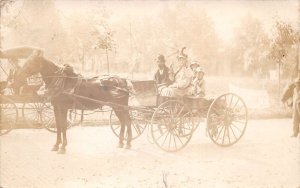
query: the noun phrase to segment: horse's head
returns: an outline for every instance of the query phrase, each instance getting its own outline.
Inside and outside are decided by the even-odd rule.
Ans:
[[[37,55],[34,55],[29,58],[28,59],[23,66],[17,73],[17,74],[19,78],[24,79],[29,77],[40,72],[41,72],[42,64],[42,62],[41,64],[43,58],[42,57]]]
[[[42,67],[42,63],[43,57],[41,57],[37,52],[35,55],[35,53],[29,57],[25,62],[23,66],[15,71],[14,76],[14,81],[13,85],[16,87],[19,87],[25,84],[26,83],[26,79],[31,76],[41,72]]]

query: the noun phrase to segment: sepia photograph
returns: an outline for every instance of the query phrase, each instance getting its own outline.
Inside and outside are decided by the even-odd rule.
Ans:
[[[0,0],[0,188],[300,188],[300,0]]]

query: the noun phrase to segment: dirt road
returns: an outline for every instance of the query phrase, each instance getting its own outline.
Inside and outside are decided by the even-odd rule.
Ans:
[[[287,119],[277,120],[256,120],[250,121],[244,136],[236,145],[226,148],[217,146],[206,136],[204,123],[199,127],[187,147],[176,153],[166,153],[148,141],[146,132],[139,138],[133,142],[133,149],[129,150],[116,148],[117,139],[108,127],[74,127],[68,131],[69,143],[65,156],[49,151],[55,140],[56,135],[43,129],[37,130],[23,129],[15,130],[0,138],[1,147],[0,154],[0,185],[5,188],[49,188],[114,187],[165,187],[165,183],[169,187],[237,188],[251,187],[256,188],[295,188],[300,186],[300,138],[290,138],[291,130],[291,120]]]

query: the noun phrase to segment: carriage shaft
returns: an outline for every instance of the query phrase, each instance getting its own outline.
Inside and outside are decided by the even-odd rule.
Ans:
[[[104,105],[112,107],[116,107],[123,108],[125,110],[136,110],[142,112],[149,113],[153,113],[154,111],[154,109],[146,107],[139,107],[135,106],[123,105],[111,102],[104,101],[100,100],[98,100],[83,96],[71,93],[64,92],[64,94],[66,94],[74,97],[77,98],[92,102],[93,102],[100,105]]]

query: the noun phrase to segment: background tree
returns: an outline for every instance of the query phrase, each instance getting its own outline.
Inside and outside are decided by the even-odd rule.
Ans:
[[[274,30],[274,38],[273,38],[270,50],[269,57],[272,61],[271,60],[272,64],[271,65],[274,69],[277,65],[281,68],[280,73],[282,72],[282,76],[285,78],[289,77],[295,77],[297,74],[297,64],[298,62],[297,57],[299,41],[299,32],[298,32],[289,24],[278,19],[275,21]]]
[[[242,19],[240,27],[236,28],[233,44],[231,48],[231,63],[232,61],[231,67],[233,74],[242,75],[263,75],[267,74],[267,60],[270,43],[270,40],[268,36],[265,32],[260,21],[254,18],[249,14],[243,19]]]

